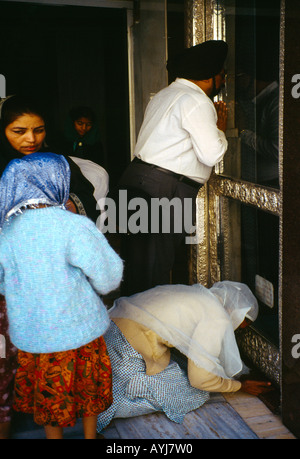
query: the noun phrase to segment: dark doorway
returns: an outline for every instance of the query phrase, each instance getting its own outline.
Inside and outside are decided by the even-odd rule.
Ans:
[[[78,105],[87,105],[94,109],[97,116],[104,149],[104,166],[109,173],[111,186],[115,183],[130,159],[128,81],[127,42],[127,22],[126,9],[117,9],[69,6],[52,6],[29,3],[0,2],[1,29],[0,34],[0,74],[4,74],[6,81],[6,94],[27,93],[39,93],[45,104],[49,115],[49,122],[47,132],[49,145],[58,131],[62,130],[70,107]]]

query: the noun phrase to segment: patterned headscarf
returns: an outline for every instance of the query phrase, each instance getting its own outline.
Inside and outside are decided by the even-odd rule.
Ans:
[[[10,161],[4,171],[0,180],[0,228],[2,228],[4,221],[14,214],[31,205],[36,205],[43,204],[55,206],[65,206],[69,197],[70,175],[70,170],[68,162],[63,156],[52,153],[34,153],[20,158]]]

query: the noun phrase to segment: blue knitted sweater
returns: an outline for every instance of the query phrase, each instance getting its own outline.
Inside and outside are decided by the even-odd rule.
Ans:
[[[0,237],[0,291],[6,298],[8,314],[10,338],[14,345],[21,350],[33,353],[47,353],[64,351],[77,348],[92,341],[103,334],[109,326],[109,318],[106,308],[99,295],[107,294],[119,286],[123,271],[123,263],[108,243],[105,237],[87,217],[77,215],[57,207],[46,207],[48,208],[28,209],[20,215],[11,217],[4,225]]]

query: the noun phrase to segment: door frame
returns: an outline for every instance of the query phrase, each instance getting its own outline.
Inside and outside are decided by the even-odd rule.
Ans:
[[[300,157],[299,153],[300,137],[300,116],[298,116],[300,100],[300,44],[294,41],[300,24],[300,6],[298,0],[281,0],[280,25],[280,73],[279,88],[280,92],[279,111],[279,175],[280,189],[266,188],[255,184],[233,179],[219,175],[217,167],[205,187],[200,190],[198,197],[197,220],[197,227],[201,242],[193,248],[191,277],[193,282],[199,282],[209,286],[216,281],[221,280],[221,269],[218,254],[221,229],[219,201],[227,198],[271,213],[279,217],[279,342],[279,347],[275,346],[252,327],[245,328],[238,337],[239,347],[261,371],[276,385],[280,388],[280,411],[283,423],[300,439],[300,308],[297,301],[300,296],[300,261],[299,238],[300,216],[298,200],[300,195]],[[216,0],[186,0],[186,27],[187,47],[209,39],[222,39],[223,27],[222,17],[214,18]],[[228,233],[222,234],[222,250],[225,255],[225,270],[231,258],[226,259]],[[230,219],[225,207],[223,218]]]
[[[265,188],[260,185],[219,175],[220,167],[217,166],[207,184],[201,188],[197,198],[197,233],[200,237],[200,243],[194,247],[192,258],[192,281],[200,283],[209,287],[215,282],[226,279],[230,279],[228,268],[230,264],[229,243],[230,234],[226,229],[229,225],[229,210],[224,199],[222,217],[220,213],[220,199],[229,198],[279,216],[281,228],[282,216],[282,198],[280,190]],[[223,8],[216,9],[216,0],[186,0],[186,43],[188,47],[206,40],[217,39],[225,39],[225,27],[224,12]],[[240,348],[244,355],[259,368],[272,382],[280,387],[281,379],[280,350],[253,327],[248,327],[237,335]],[[221,242],[225,268],[221,268],[220,257],[220,240]],[[231,136],[236,136],[234,128],[225,134]],[[282,159],[280,160],[280,176],[282,176]],[[279,145],[280,157],[282,158],[282,144]],[[279,283],[281,278],[281,261],[280,268]],[[282,115],[282,102],[281,104],[281,117]]]

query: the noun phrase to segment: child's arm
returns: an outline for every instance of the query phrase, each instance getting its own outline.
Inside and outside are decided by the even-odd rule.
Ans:
[[[104,295],[116,289],[119,285],[122,279],[123,271],[123,263],[121,259],[111,247],[103,234],[98,230],[96,226],[92,221],[85,219],[85,225],[76,225],[69,247],[68,258],[69,263],[80,268],[89,279],[90,283],[97,292]]]

